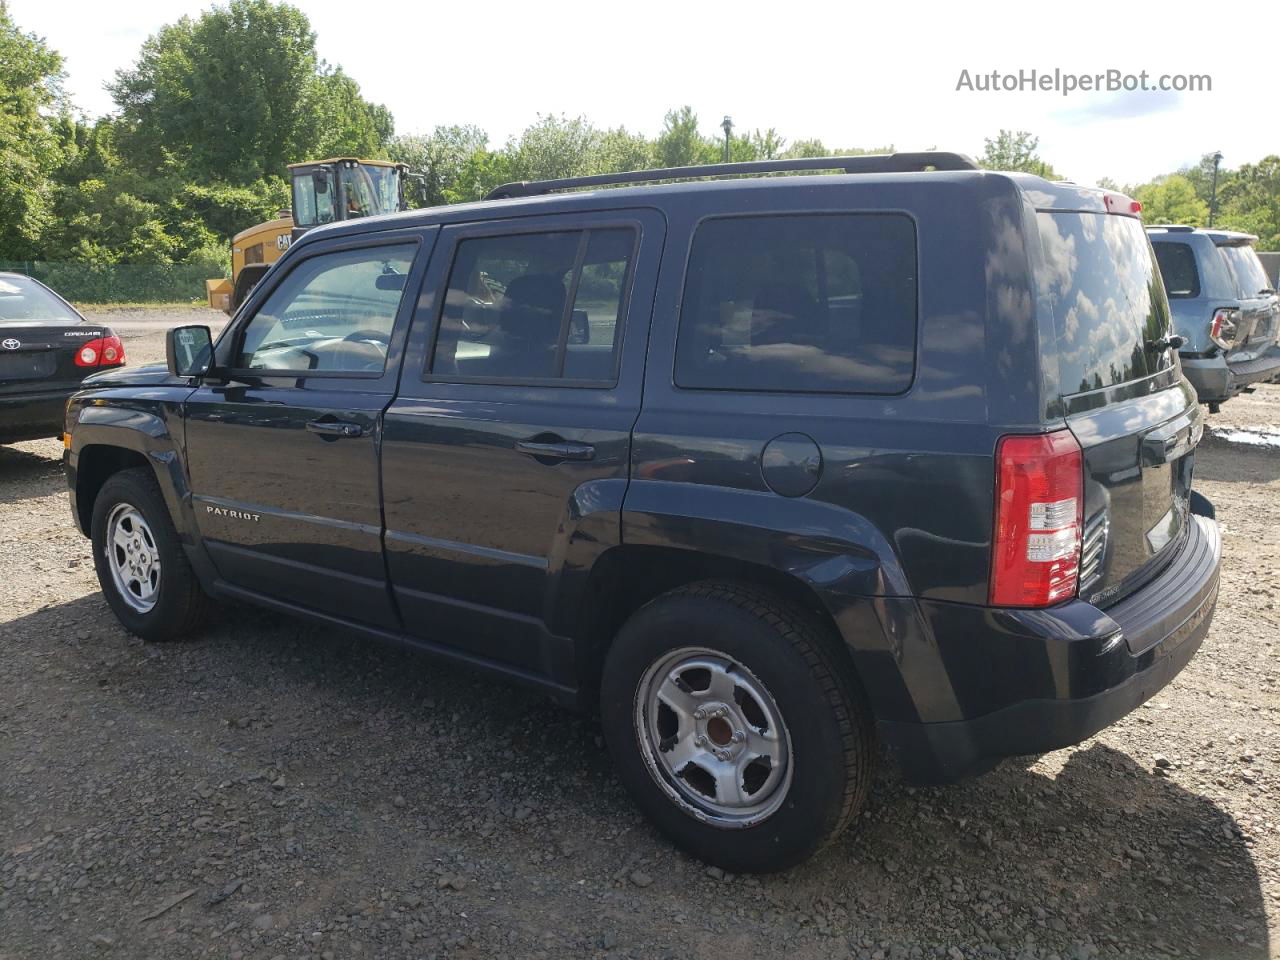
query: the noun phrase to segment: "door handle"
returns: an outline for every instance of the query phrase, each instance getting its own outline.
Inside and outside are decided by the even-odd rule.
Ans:
[[[357,423],[333,420],[313,420],[306,423],[306,429],[327,438],[336,438],[340,437],[353,438],[362,436],[365,432],[365,427]]]
[[[517,452],[537,458],[583,461],[593,460],[595,453],[595,447],[589,444],[563,441],[555,442],[537,442],[528,440],[516,441],[515,448]]]

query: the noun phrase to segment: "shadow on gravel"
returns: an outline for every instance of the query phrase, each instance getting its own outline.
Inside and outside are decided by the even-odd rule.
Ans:
[[[229,607],[204,637],[185,643],[146,646],[122,633],[97,593],[5,623],[8,642],[75,678],[61,681],[72,724],[110,714],[128,734],[129,778],[146,782],[162,808],[190,795],[194,780],[226,778],[248,790],[287,770],[290,797],[306,798],[298,831],[323,869],[337,871],[333,887],[290,909],[328,917],[372,882],[408,889],[426,864],[445,858],[502,878],[502,901],[478,895],[472,908],[495,912],[536,935],[546,917],[584,908],[566,893],[585,877],[628,898],[607,918],[625,942],[677,943],[697,930],[670,926],[672,917],[707,916],[744,897],[768,910],[735,921],[757,956],[818,957],[812,950],[784,949],[788,937],[806,938],[824,956],[871,956],[888,944],[958,947],[964,957],[1046,956],[1198,956],[1220,960],[1266,958],[1270,950],[1258,870],[1239,826],[1213,800],[1179,785],[1183,770],[1159,777],[1126,754],[1098,742],[1071,754],[1057,775],[1054,754],[1041,764],[1010,763],[977,780],[945,788],[909,789],[890,765],[882,770],[864,815],[831,849],[788,874],[726,884],[672,848],[641,819],[614,779],[594,723],[554,706],[539,694],[409,651],[359,641],[250,608]],[[41,747],[78,767],[95,751],[92,739],[61,738]],[[195,765],[189,776],[169,785],[165,750]],[[682,956],[721,956],[720,946],[695,939]],[[626,879],[637,863],[655,880],[636,890]]]
[[[1087,956],[1090,945],[1128,957],[1189,956],[1226,960],[1264,960],[1271,956],[1261,880],[1246,837],[1234,819],[1211,799],[1137,764],[1131,756],[1097,741],[1071,753],[1055,776],[1040,771],[1035,758],[1016,758],[986,776],[945,788],[913,789],[903,784],[890,764],[883,770],[874,789],[870,814],[831,851],[798,872],[816,896],[855,859],[872,859],[875,890],[862,896],[885,909],[901,911],[909,902],[918,913],[973,919],[976,935],[965,946],[1018,947],[1030,940],[983,935],[999,928],[1001,915],[1030,916],[1035,942],[1058,939],[1073,945],[1061,956]],[[917,927],[907,943],[933,939]]]
[[[64,488],[65,483],[60,456],[62,448],[49,444],[49,448],[55,455],[46,456],[12,446],[0,445],[0,503],[12,503],[56,493]]]

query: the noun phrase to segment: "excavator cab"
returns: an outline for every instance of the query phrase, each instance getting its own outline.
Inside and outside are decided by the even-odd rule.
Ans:
[[[310,228],[321,224],[394,212],[404,209],[404,182],[407,169],[403,164],[343,158],[290,166],[294,228],[291,236],[295,239]]]
[[[334,158],[289,165],[292,194],[292,211],[282,213],[278,218],[247,229],[236,235],[232,242],[232,277],[206,281],[209,305],[233,314],[274,262],[279,259],[292,243],[311,228],[324,224],[405,210],[405,182],[409,175],[407,166],[386,161]]]

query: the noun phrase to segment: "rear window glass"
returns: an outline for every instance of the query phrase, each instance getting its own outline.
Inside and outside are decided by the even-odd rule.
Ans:
[[[1168,305],[1152,249],[1140,222],[1134,218],[1096,213],[1043,212],[1038,215],[1044,255],[1042,284],[1052,299],[1057,330],[1061,388],[1064,396],[1121,384],[1159,372],[1173,364],[1171,352],[1148,349],[1147,344],[1166,335],[1170,326]]]
[[[1235,282],[1238,294],[1242,298],[1249,298],[1257,296],[1264,291],[1269,291],[1272,286],[1256,253],[1250,245],[1219,247]]]
[[[0,277],[0,325],[7,321],[34,320],[78,323],[81,318],[64,303],[38,283],[26,277],[10,275]]]
[[[680,387],[764,391],[894,394],[908,389],[914,373],[917,302],[917,263],[914,224],[901,214],[852,214],[848,215],[793,215],[712,219],[702,224],[695,234],[689,263],[676,356],[675,381]]]
[[[1200,280],[1194,250],[1187,244],[1175,242],[1155,242],[1153,248],[1159,265],[1167,295],[1172,298],[1194,298],[1200,296]]]

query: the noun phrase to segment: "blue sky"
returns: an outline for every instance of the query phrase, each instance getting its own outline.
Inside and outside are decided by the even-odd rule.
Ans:
[[[930,9],[902,4],[807,3],[781,6],[747,1],[732,5],[654,0],[645,5],[574,2],[455,4],[353,3],[349,0],[294,0],[311,17],[321,55],[357,78],[368,97],[391,108],[400,132],[426,132],[435,124],[476,123],[498,144],[543,113],[584,114],[598,124],[657,133],[665,110],[689,102],[711,135],[728,113],[741,129],[774,127],[789,140],[817,136],[830,146],[954,149],[976,155],[1000,127],[1030,130],[1041,138],[1041,154],[1062,173],[1083,183],[1107,175],[1123,183],[1144,180],[1220,149],[1229,167],[1280,151],[1280,100],[1272,57],[1247,53],[1246,44],[1280,26],[1274,4],[1236,0],[1227,16],[1184,13],[1172,4],[1075,3],[1067,13],[1058,5],[953,4]],[[93,116],[111,109],[102,84],[132,62],[142,41],[162,24],[210,5],[196,0],[128,0],[91,4],[55,0],[10,0],[11,13],[23,28],[42,35],[67,58],[68,89],[78,107]],[[956,91],[959,74],[1031,69],[1089,74],[1113,68],[1127,72],[1210,74],[1211,92],[1112,94]]]

